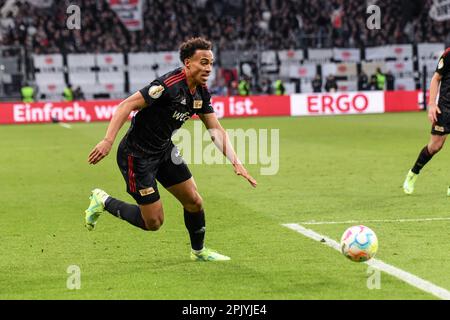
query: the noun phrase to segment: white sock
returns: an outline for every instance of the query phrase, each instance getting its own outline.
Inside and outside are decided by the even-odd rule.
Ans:
[[[106,194],[102,194],[101,197],[101,199],[100,199],[103,205],[104,206],[105,206],[106,200],[110,197],[109,195],[105,193]]]
[[[203,248],[200,250],[196,250],[192,249],[192,251],[194,254],[198,254],[203,253],[201,252],[205,249]]]

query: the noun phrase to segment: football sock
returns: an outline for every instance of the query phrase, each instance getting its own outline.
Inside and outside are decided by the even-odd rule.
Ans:
[[[147,230],[144,220],[143,220],[139,206],[126,203],[120,200],[110,197],[108,197],[105,202],[105,207],[106,211],[119,218],[128,222],[133,225],[142,229]]]
[[[421,151],[411,171],[416,174],[419,174],[421,170],[426,164],[433,156],[433,155],[429,153],[427,146],[425,146]]]
[[[193,213],[188,211],[184,208],[184,217],[185,225],[189,233],[191,244],[192,249],[198,251],[203,249],[205,234],[205,215],[203,210]]]

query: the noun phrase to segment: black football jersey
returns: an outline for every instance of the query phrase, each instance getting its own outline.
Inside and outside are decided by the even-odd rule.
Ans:
[[[131,125],[125,137],[127,147],[136,153],[146,156],[158,155],[167,150],[171,145],[171,137],[185,122],[195,114],[199,114],[214,113],[211,103],[211,96],[206,86],[197,86],[194,92],[190,92],[186,80],[186,75],[183,68],[178,68],[156,79],[147,86],[139,90],[148,105],[136,113],[132,120]]]

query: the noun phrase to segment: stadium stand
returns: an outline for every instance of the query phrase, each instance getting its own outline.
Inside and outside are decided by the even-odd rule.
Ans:
[[[69,83],[82,89],[88,97],[102,96],[121,97],[145,84],[156,74],[161,74],[179,64],[176,51],[179,43],[190,36],[205,36],[213,42],[218,64],[210,86],[216,88],[225,81],[230,92],[235,79],[221,78],[224,73],[245,74],[251,78],[254,93],[258,93],[262,80],[282,78],[286,83],[287,93],[312,91],[312,81],[317,73],[324,79],[330,74],[335,74],[339,90],[356,90],[358,76],[362,70],[370,77],[379,66],[384,73],[390,70],[395,78],[395,89],[415,89],[421,86],[420,74],[425,66],[429,77],[432,73],[438,56],[450,41],[450,22],[430,20],[428,13],[434,1],[424,0],[369,1],[378,5],[382,11],[380,30],[369,30],[366,26],[368,0],[332,0],[328,1],[310,0],[209,0],[188,1],[164,0],[142,0],[142,30],[133,31],[120,17],[110,4],[115,1],[97,0],[53,1],[49,0],[1,0],[0,5],[0,48],[20,47],[24,52],[14,58],[26,71],[20,82],[33,79],[42,97],[56,100],[61,94],[61,89]],[[71,4],[79,5],[82,21],[81,30],[68,30],[66,8]],[[8,54],[8,50],[2,50],[2,64]]]

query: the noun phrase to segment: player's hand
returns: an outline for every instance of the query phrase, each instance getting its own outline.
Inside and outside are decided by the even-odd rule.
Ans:
[[[437,105],[438,104],[430,104],[428,110],[428,117],[431,123],[433,124],[437,122],[437,114],[441,114],[441,110],[440,109]]]
[[[91,164],[95,164],[99,162],[101,160],[108,155],[112,147],[112,143],[108,140],[104,139],[98,143],[90,153],[88,157],[88,162]]]
[[[256,181],[252,176],[248,174],[247,170],[240,164],[234,164],[233,166],[236,174],[241,176],[248,180],[248,182],[253,186],[251,187],[255,187],[257,186],[257,182]]]

